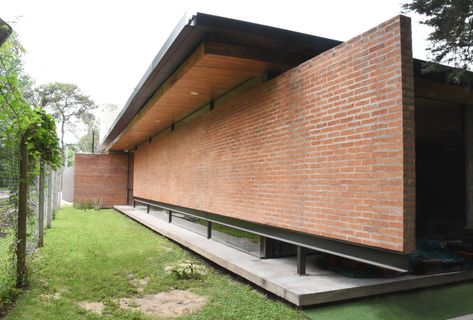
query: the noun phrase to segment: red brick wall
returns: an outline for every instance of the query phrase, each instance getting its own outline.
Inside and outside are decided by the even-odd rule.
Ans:
[[[87,201],[98,198],[102,198],[102,207],[111,207],[114,205],[127,204],[128,163],[128,154],[76,154],[75,159],[74,201],[74,203],[78,203]]]
[[[365,33],[326,52],[234,99],[221,103],[212,111],[204,113],[190,121],[139,146],[135,154],[134,175],[134,195],[136,196],[322,236],[403,252],[411,252],[414,244],[415,200],[413,79],[410,28],[410,19],[403,17],[396,17]]]

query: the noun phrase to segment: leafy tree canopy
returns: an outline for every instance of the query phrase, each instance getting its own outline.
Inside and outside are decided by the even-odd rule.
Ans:
[[[82,118],[83,122],[86,126],[87,133],[80,138],[77,145],[78,149],[83,152],[92,152],[92,144],[95,150],[97,149],[99,142],[99,122],[93,114],[89,113],[85,113]]]
[[[13,33],[0,49],[0,137],[3,151],[14,152],[18,150],[18,146],[21,140],[26,142],[30,151],[31,163],[37,166],[39,157],[45,163],[58,168],[61,164],[61,159],[59,151],[59,146],[53,118],[41,109],[34,109],[30,104],[27,97],[31,90],[32,81],[26,74],[23,69],[22,57],[25,51],[19,42],[15,33]]]
[[[422,23],[434,28],[428,38],[431,44],[428,49],[431,54],[434,61],[438,63],[445,63],[460,69],[450,75],[450,80],[457,82],[466,82],[470,84],[472,79],[466,71],[472,71],[473,63],[473,0],[414,0],[403,5],[404,9],[415,12],[426,17]]]
[[[58,120],[61,131],[60,137],[62,153],[64,152],[65,146],[64,138],[65,132],[67,126],[74,126],[73,120],[80,121],[87,117],[86,113],[89,113],[97,107],[93,100],[87,95],[82,92],[77,85],[66,83],[55,82],[37,87],[37,97],[41,106],[50,112]]]
[[[50,164],[54,169],[58,169],[62,165],[61,154],[61,150],[59,146],[59,139],[56,132],[56,125],[54,117],[41,108],[34,109],[33,117],[34,116],[32,124],[29,128],[28,136],[30,155],[37,164],[39,159],[41,162]]]

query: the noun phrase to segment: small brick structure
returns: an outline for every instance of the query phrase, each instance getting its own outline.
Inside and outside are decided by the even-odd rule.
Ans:
[[[128,154],[84,154],[76,153],[75,158],[74,200],[74,203],[81,203],[90,201],[96,199],[101,199],[101,207],[106,208],[121,204],[127,204],[128,180]]]
[[[167,131],[137,147],[134,160],[134,196],[158,201],[306,233],[406,253],[412,252],[415,244],[415,149],[413,66],[409,18],[398,16],[365,33],[321,54],[253,89],[220,105],[172,131]]]

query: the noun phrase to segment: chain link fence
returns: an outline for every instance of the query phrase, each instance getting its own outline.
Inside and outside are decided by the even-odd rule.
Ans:
[[[14,290],[16,282],[16,251],[18,204],[19,179],[18,174],[19,161],[17,152],[9,152],[4,149],[0,149],[1,164],[0,165],[0,310],[3,304],[8,304]],[[42,192],[44,196],[44,216],[42,225],[46,228],[50,227],[56,211],[59,209],[61,198],[61,172],[56,172],[45,166],[45,181],[43,190],[40,189],[39,177],[35,178],[29,186],[28,205],[27,232],[27,253],[29,258],[38,247],[38,242],[41,234],[39,221],[40,213],[40,193]]]

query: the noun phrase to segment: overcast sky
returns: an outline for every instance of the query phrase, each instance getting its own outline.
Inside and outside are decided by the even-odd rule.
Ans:
[[[183,15],[201,12],[273,26],[339,40],[347,40],[400,13],[402,0],[349,0],[265,1],[259,0],[219,1],[205,0],[183,1],[177,0],[167,1],[135,0],[131,1],[85,0],[76,1],[30,0],[8,0],[1,4],[0,17],[9,22],[14,22],[13,26],[28,52],[25,58],[25,68],[38,84],[56,81],[75,83],[98,104],[114,103],[121,108],[158,51]],[[425,51],[428,28],[420,25],[418,18],[413,17],[413,41],[414,57],[424,59],[428,57]]]

